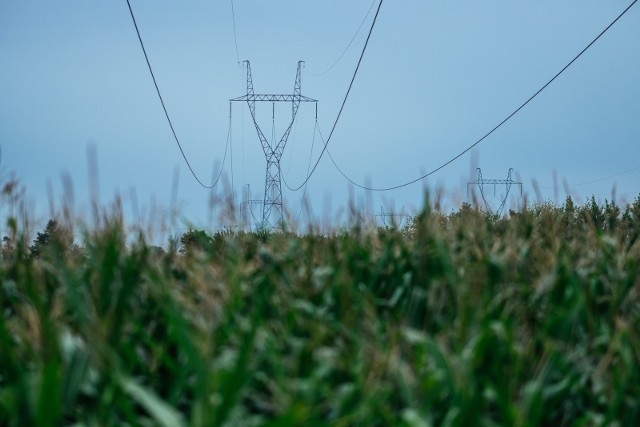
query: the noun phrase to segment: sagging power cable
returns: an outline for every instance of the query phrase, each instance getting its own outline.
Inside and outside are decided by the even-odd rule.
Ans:
[[[343,111],[357,75],[372,34],[384,0],[380,0],[379,4],[361,53],[351,80],[336,118],[333,124],[330,134],[325,142],[318,158],[310,172],[301,184],[294,188],[290,188],[291,191],[298,191],[308,182],[315,172],[319,163],[327,149],[329,143],[332,137]]]
[[[452,158],[431,171],[412,180],[393,186],[378,188],[371,187],[357,183],[346,174],[329,154],[331,160],[338,171],[348,182],[359,188],[366,190],[380,192],[395,190],[414,184],[436,173],[457,160],[486,139],[501,127],[518,113],[550,85],[574,63],[612,27],[639,1],[635,0],[620,14],[565,66],[538,90],[522,104],[488,132],[479,139]],[[329,141],[325,142],[325,149]]]
[[[322,72],[318,73],[310,72],[311,75],[317,76],[321,76],[325,75],[331,71],[341,60],[345,55],[352,45],[357,37],[374,7],[377,0],[373,0],[367,12],[353,36],[347,45],[341,53],[337,58],[327,69]]]
[[[237,38],[236,22],[235,13],[234,3],[233,0],[230,0],[231,4],[232,17],[233,23],[233,29],[234,39],[235,49],[237,60],[237,64],[242,68],[239,52]]]
[[[142,50],[151,76],[159,99],[163,109],[166,118],[173,135],[175,141],[181,153],[183,158],[195,180],[204,188],[210,189],[216,186],[222,172],[222,167],[219,175],[215,182],[210,185],[204,184],[199,178],[192,167],[185,153],[179,140],[169,115],[162,96],[155,76],[150,63],[138,26],[129,0],[126,0],[128,7],[136,32]],[[228,146],[230,137],[231,121],[230,122],[229,133],[227,137],[227,146]],[[225,159],[226,157],[226,147],[225,149]]]

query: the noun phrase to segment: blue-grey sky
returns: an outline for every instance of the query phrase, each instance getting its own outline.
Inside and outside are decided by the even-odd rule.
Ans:
[[[328,150],[351,179],[374,186],[394,186],[438,167],[486,133],[542,86],[601,31],[631,2],[619,0],[465,1],[387,0],[383,5],[363,63]],[[89,202],[88,146],[97,149],[100,198],[107,202],[117,193],[123,197],[125,214],[133,219],[158,207],[169,209],[175,173],[178,169],[178,204],[182,217],[204,228],[233,224],[231,220],[219,220],[210,210],[211,192],[202,189],[191,176],[172,137],[137,40],[125,0],[1,0],[0,5],[0,140],[3,172],[13,172],[27,188],[33,213],[41,222],[48,217],[48,184],[58,199],[63,190],[61,174],[68,174],[74,183],[76,209],[81,213]],[[203,181],[210,181],[222,161],[229,124],[229,99],[245,94],[245,73],[236,60],[250,59],[256,93],[292,93],[297,60],[306,60],[301,93],[319,100],[317,120],[325,137],[329,134],[362,48],[376,6],[346,54],[330,72],[320,76],[342,53],[373,3],[369,0],[279,1],[235,0],[237,56],[230,1],[130,0],[161,91],[187,157]],[[593,194],[598,200],[609,199],[615,186],[617,201],[633,200],[640,192],[640,6],[635,6],[595,45],[543,93],[504,126],[469,153],[425,181],[397,191],[370,194],[348,185],[325,156],[306,190],[316,218],[331,217],[346,206],[349,199],[366,200],[370,213],[420,207],[425,187],[443,190],[451,207],[466,198],[467,182],[475,179],[475,166],[481,166],[484,178],[504,178],[513,167],[529,199],[538,199],[532,182],[537,180],[543,200],[565,200],[564,179],[578,202]],[[224,165],[224,177],[239,203],[244,186],[251,185],[253,199],[262,197],[266,162],[245,104],[233,105],[231,150]],[[282,160],[282,173],[291,185],[298,185],[306,175],[314,130],[314,107],[302,105]],[[265,134],[271,135],[271,105],[258,104],[258,118]],[[302,192],[292,193],[283,186],[286,208],[297,217]],[[276,134],[282,134],[291,106],[276,106]],[[316,137],[313,160],[322,145]],[[554,173],[561,188],[554,192]]]

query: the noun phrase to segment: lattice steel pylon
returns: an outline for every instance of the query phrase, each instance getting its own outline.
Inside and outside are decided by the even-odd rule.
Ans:
[[[284,230],[284,218],[282,197],[280,160],[292,128],[301,102],[312,102],[317,104],[317,100],[301,95],[301,74],[304,61],[298,62],[293,95],[277,94],[255,94],[253,84],[250,62],[246,59],[245,63],[247,75],[247,94],[237,98],[230,99],[231,102],[246,102],[248,106],[259,138],[264,152],[267,164],[266,171],[262,221],[262,228],[269,231]],[[292,119],[280,140],[275,145],[269,142],[263,133],[256,119],[256,102],[292,102]]]
[[[401,228],[404,221],[409,219],[411,216],[405,213],[405,209],[404,206],[399,213],[395,212],[385,212],[383,206],[381,206],[380,214],[376,214],[376,218],[380,218],[385,228]],[[387,220],[390,220],[390,224],[387,223]]]
[[[506,189],[505,195],[499,207],[495,213],[501,215],[509,195],[512,186],[514,185],[519,186],[521,196],[522,194],[522,183],[514,181],[512,178],[513,167],[509,169],[507,179],[503,180],[499,179],[484,179],[482,176],[482,172],[480,168],[477,168],[477,180],[474,182],[469,182],[467,188],[467,193],[469,193],[469,186],[477,186],[479,190],[487,211],[493,212],[485,196],[484,189],[484,185],[493,185],[494,189],[494,195],[496,194],[496,185],[504,185]]]

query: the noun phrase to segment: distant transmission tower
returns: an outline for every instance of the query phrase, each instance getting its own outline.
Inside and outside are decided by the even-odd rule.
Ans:
[[[281,186],[281,174],[280,161],[286,144],[294,123],[299,106],[301,102],[311,102],[316,103],[316,112],[318,101],[301,95],[301,72],[304,61],[298,63],[293,95],[275,94],[254,94],[250,62],[244,61],[247,72],[247,91],[246,95],[229,100],[233,102],[247,102],[255,127],[263,149],[267,163],[265,182],[265,192],[263,203],[262,228],[269,231],[284,230],[283,202]],[[290,124],[279,141],[275,144],[275,139],[270,143],[264,135],[256,119],[255,106],[256,102],[271,102],[274,106],[273,111],[275,123],[275,102],[292,102],[292,118]]]
[[[494,196],[496,195],[496,186],[501,185],[505,186],[506,192],[499,207],[495,213],[499,215],[502,213],[510,192],[512,186],[515,185],[520,187],[520,195],[522,195],[522,183],[514,181],[512,178],[513,167],[509,169],[507,179],[503,180],[499,179],[484,179],[482,176],[482,172],[480,168],[477,168],[477,180],[474,182],[468,182],[467,193],[468,195],[470,186],[477,186],[484,203],[487,211],[493,212],[493,210],[489,204],[485,195],[485,186],[492,185]]]
[[[395,212],[385,212],[382,205],[380,214],[377,214],[376,217],[380,218],[385,228],[401,228],[404,221],[409,219],[409,215],[405,213],[404,206],[399,213]]]

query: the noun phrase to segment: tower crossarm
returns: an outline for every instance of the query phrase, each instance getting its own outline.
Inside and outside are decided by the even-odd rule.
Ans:
[[[230,99],[230,102],[247,102],[257,133],[262,145],[264,153],[267,157],[277,161],[281,158],[283,151],[293,126],[300,103],[305,102],[317,103],[318,100],[301,95],[302,73],[303,61],[298,62],[293,94],[256,94],[254,93],[250,61],[244,61],[247,73],[247,94],[240,97]],[[256,119],[255,106],[256,102],[292,102],[292,117],[291,121],[279,142],[275,147],[271,146],[264,135]]]
[[[479,181],[471,184],[515,184],[518,183],[510,179],[483,179]]]
[[[236,98],[230,99],[231,102],[299,102],[310,102],[317,103],[318,100],[304,96],[300,95],[272,94],[254,94],[250,95],[246,95]]]

